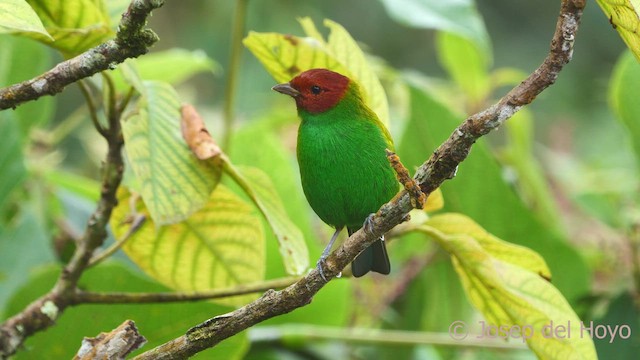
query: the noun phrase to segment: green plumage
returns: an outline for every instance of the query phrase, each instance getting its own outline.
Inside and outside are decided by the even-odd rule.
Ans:
[[[363,102],[358,86],[354,82],[350,82],[347,91],[340,101],[332,108],[320,113],[312,113],[299,108],[298,112],[302,121],[298,131],[297,155],[304,192],[312,208],[324,222],[337,228],[346,226],[350,234],[360,228],[370,214],[374,213],[397,193],[399,186],[394,173],[386,157],[385,149],[393,150],[393,145],[390,135],[378,118]],[[379,240],[354,261],[353,274],[359,277],[370,270],[388,273],[388,269],[377,268],[375,263],[380,256],[384,256],[388,268],[388,261],[383,243]]]

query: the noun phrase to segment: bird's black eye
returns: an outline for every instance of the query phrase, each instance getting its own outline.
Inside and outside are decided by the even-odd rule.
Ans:
[[[317,85],[313,85],[311,88],[311,92],[316,95],[320,93],[322,89],[318,86]]]

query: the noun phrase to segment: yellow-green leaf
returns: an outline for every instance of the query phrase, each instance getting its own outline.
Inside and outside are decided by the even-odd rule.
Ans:
[[[439,210],[443,208],[444,206],[444,198],[441,190],[438,188],[430,194],[424,206],[423,210],[427,212],[431,212]]]
[[[144,272],[164,285],[180,291],[198,291],[230,288],[240,285],[263,280],[265,271],[265,252],[264,233],[257,213],[244,201],[221,184],[215,190],[203,208],[181,223],[163,226],[158,226],[148,217],[149,213],[142,202],[138,200],[133,206],[131,195],[125,190],[120,190],[118,196],[118,205],[114,211],[110,224],[116,238],[122,239],[130,229],[133,215],[145,215],[147,219],[131,236],[122,249]],[[253,297],[242,296],[224,299],[216,302],[232,305],[238,305],[250,301]],[[133,214],[132,205],[136,210]]]
[[[60,51],[67,57],[72,57],[106,40],[115,34],[110,27],[109,15],[102,0],[27,0],[42,21],[45,28],[53,38],[53,42],[39,35],[33,37]]]
[[[518,326],[527,330],[522,332],[529,347],[542,359],[597,359],[593,342],[588,335],[581,336],[581,322],[564,297],[546,278],[548,274],[548,269],[542,258],[531,250],[505,242],[488,233],[473,221],[465,216],[457,214],[444,214],[430,219],[419,229],[432,236],[451,256],[466,293],[472,303],[486,318],[494,326],[510,329]],[[571,331],[572,336],[559,336],[546,332],[549,325],[556,327],[561,324]],[[514,341],[524,341],[520,337]]]
[[[385,124],[388,124],[389,115],[387,99],[383,88],[377,76],[367,61],[364,53],[359,47],[355,40],[349,34],[346,29],[339,24],[325,18],[324,25],[330,29],[330,34],[328,40],[327,48],[330,53],[336,59],[347,68],[348,76],[358,82],[364,91],[365,100],[368,105],[378,116]]]
[[[273,185],[269,177],[260,170],[256,168],[244,167],[235,167],[231,164],[227,162],[224,169],[244,191],[248,195],[265,217],[277,238],[279,243],[279,248],[286,270],[290,274],[299,275],[306,271],[309,266],[308,250],[301,231],[289,218],[286,213],[284,206]]]
[[[143,83],[144,92],[139,101],[136,111],[125,120],[122,125],[127,157],[140,185],[140,191],[152,218],[159,225],[182,221],[203,206],[208,201],[210,193],[218,183],[221,170],[212,163],[199,160],[193,155],[182,138],[180,127],[180,102],[174,89],[166,83],[148,81]]]
[[[388,124],[388,105],[386,96],[378,78],[367,61],[364,53],[359,47],[355,41],[342,26],[330,20],[325,20],[324,24],[331,30],[328,42],[324,40],[309,18],[302,18],[300,22],[308,37],[300,37],[276,33],[263,33],[251,32],[243,41],[244,45],[252,52],[277,82],[286,82],[301,72],[313,68],[326,68],[340,73],[356,81],[362,87],[365,102],[378,116],[384,124]]]
[[[596,0],[600,6],[612,25],[617,31],[628,47],[633,53],[638,61],[640,61],[640,0]]]
[[[465,215],[454,213],[448,213],[435,216],[428,220],[427,225],[434,228],[446,235],[467,235],[473,237],[483,249],[496,259],[516,265],[550,280],[551,274],[543,258],[534,251],[526,247],[504,241],[489,233],[474,221]]]
[[[33,33],[39,34],[50,40],[54,39],[49,35],[35,12],[28,3],[23,0],[3,0],[0,4],[0,33],[14,33],[18,32]]]

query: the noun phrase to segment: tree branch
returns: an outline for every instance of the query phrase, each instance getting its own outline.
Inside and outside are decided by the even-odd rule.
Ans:
[[[555,82],[560,71],[571,60],[575,36],[586,0],[562,0],[560,14],[551,43],[550,52],[540,66],[525,80],[513,89],[497,103],[485,110],[467,118],[418,170],[414,178],[426,196],[436,189],[446,180],[454,177],[458,166],[468,155],[472,146],[478,138],[497,128],[523,106],[532,102],[538,94]],[[215,317],[189,330],[186,334],[142,354],[134,359],[179,359],[186,358],[246,329],[269,318],[290,312],[309,303],[313,297],[326,283],[315,268],[311,272],[294,284],[280,291],[269,290],[261,298],[230,313]],[[360,229],[348,239],[326,259],[324,274],[329,279],[334,277],[338,273],[362,251],[382,235],[401,223],[412,207],[411,195],[404,189],[387,204],[383,205],[373,218],[373,229],[370,233]]]
[[[102,333],[94,338],[84,338],[80,349],[73,360],[111,359],[124,359],[126,355],[136,350],[145,344],[147,340],[139,333],[134,321],[127,320],[115,329],[108,333]]]
[[[97,127],[108,143],[108,152],[103,171],[101,196],[96,209],[90,218],[84,233],[69,263],[64,267],[56,284],[52,290],[30,304],[21,312],[8,319],[0,325],[0,358],[3,359],[15,353],[27,337],[54,324],[56,320],[67,307],[74,304],[78,280],[87,267],[94,250],[102,244],[107,235],[106,228],[113,209],[117,205],[116,192],[122,179],[124,163],[121,152],[123,144],[119,118],[121,113],[115,114],[116,105],[110,106],[108,128]],[[74,58],[59,64],[51,70],[36,78],[0,90],[0,110],[16,106],[23,102],[59,92],[67,85],[106,69],[130,57],[135,57],[147,52],[147,48],[157,40],[157,36],[150,30],[145,28],[147,18],[152,10],[162,5],[162,0],[133,0],[123,15],[116,38],[92,49]],[[111,102],[116,101],[111,93]]]
[[[123,142],[118,121],[113,128],[106,129],[109,147],[106,162],[104,168],[101,197],[96,209],[90,218],[84,233],[69,263],[64,267],[56,284],[52,290],[27,306],[22,312],[6,320],[0,327],[0,358],[4,358],[14,353],[27,337],[54,324],[56,320],[67,307],[72,304],[77,283],[81,275],[86,268],[94,250],[102,244],[107,235],[106,228],[113,209],[117,203],[116,192],[122,179],[124,163],[121,153]]]
[[[62,91],[66,86],[79,80],[93,75],[101,71],[109,69],[129,58],[134,58],[146,53],[149,47],[155,43],[158,39],[157,35],[150,29],[145,29],[146,21],[151,11],[162,6],[164,0],[132,0],[127,10],[122,16],[116,38],[95,47],[73,58],[58,64],[54,68],[35,78],[0,89],[0,110],[13,108],[25,102],[37,99],[46,95],[53,95]]]

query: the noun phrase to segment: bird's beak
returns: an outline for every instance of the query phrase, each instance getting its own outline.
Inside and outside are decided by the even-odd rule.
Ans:
[[[272,90],[274,90],[280,93],[288,95],[294,97],[300,96],[300,92],[291,86],[290,83],[281,83],[283,84],[279,84],[272,87]]]

